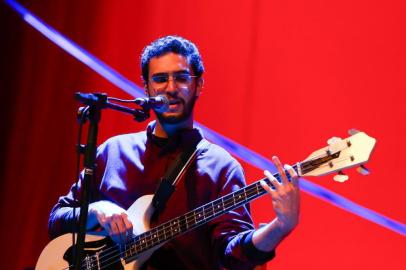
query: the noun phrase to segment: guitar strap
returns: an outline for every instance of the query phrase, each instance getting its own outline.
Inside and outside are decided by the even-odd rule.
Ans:
[[[192,163],[201,152],[205,149],[209,142],[201,137],[193,142],[189,143],[185,148],[176,158],[168,169],[165,174],[161,179],[160,183],[156,191],[152,200],[152,204],[154,208],[153,219],[155,219],[164,209],[168,200],[175,190],[176,186],[185,174]]]

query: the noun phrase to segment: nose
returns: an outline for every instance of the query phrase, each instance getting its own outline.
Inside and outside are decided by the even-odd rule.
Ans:
[[[176,86],[175,80],[172,74],[168,77],[167,87],[166,85],[166,91],[175,91],[177,88],[177,84]]]

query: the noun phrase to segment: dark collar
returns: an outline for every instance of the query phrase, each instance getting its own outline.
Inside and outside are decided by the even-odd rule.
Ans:
[[[151,143],[160,148],[160,156],[165,154],[174,152],[177,150],[182,150],[188,147],[196,146],[203,137],[201,130],[197,128],[189,129],[183,129],[178,132],[174,135],[170,137],[166,138],[162,138],[158,137],[153,134],[156,125],[156,121],[153,121],[148,124],[146,131],[147,131],[147,137],[151,142]]]

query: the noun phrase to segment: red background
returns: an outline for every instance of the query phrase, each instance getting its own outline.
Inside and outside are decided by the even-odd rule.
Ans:
[[[369,166],[373,174],[365,177],[349,171],[350,180],[343,184],[333,182],[331,176],[309,179],[355,202],[406,224],[405,192],[406,186],[401,169],[406,162],[404,141],[406,108],[404,100],[406,63],[405,0],[371,1],[303,1],[297,0],[275,1],[260,0],[256,1],[69,1],[60,1],[20,1],[32,12],[131,80],[140,85],[139,54],[145,45],[164,34],[179,34],[197,43],[205,63],[205,87],[196,109],[196,120],[216,131],[265,156],[279,155],[284,162],[293,163],[303,159],[313,151],[324,146],[327,139],[333,136],[347,137],[347,129],[355,127],[377,138],[378,144]],[[34,265],[40,252],[47,242],[47,222],[49,211],[60,195],[65,194],[75,178],[75,145],[77,130],[75,115],[78,105],[73,98],[73,93],[79,90],[87,92],[102,91],[112,96],[129,97],[125,93],[67,54],[21,20],[9,7],[1,3],[2,45],[2,72],[1,92],[3,124],[1,143],[3,159],[1,166],[1,237],[3,244],[0,262],[2,269],[19,269]],[[268,269],[406,269],[406,244],[405,237],[303,193],[300,226],[278,247],[276,259],[268,264]],[[100,134],[100,142],[113,135],[141,130],[146,124],[135,124],[130,117],[104,111]],[[274,216],[269,197],[253,202],[253,212],[256,223],[269,221]],[[261,170],[243,163],[249,183],[262,176]]]

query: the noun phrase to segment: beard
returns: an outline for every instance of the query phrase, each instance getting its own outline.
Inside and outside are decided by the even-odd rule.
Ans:
[[[176,115],[165,115],[165,112],[160,112],[154,111],[158,119],[161,124],[176,124],[180,123],[184,121],[190,117],[193,111],[195,103],[198,97],[194,96],[190,102],[186,103],[183,99],[179,101],[182,103],[183,110],[180,114]]]

